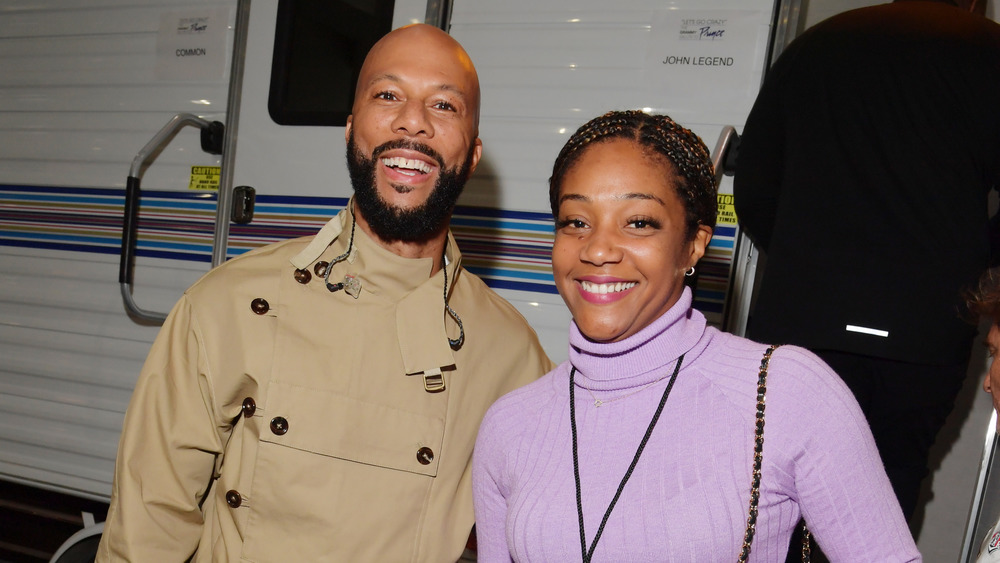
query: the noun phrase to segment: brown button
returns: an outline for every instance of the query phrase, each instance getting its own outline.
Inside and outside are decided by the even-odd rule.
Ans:
[[[424,465],[429,465],[433,461],[434,457],[434,453],[430,448],[426,447],[421,447],[417,452],[416,457],[418,462]]]
[[[255,298],[251,303],[250,307],[253,312],[258,315],[263,315],[269,311],[269,303],[265,299],[261,298]]]
[[[325,276],[326,270],[329,264],[325,261],[319,261],[314,266],[314,271],[316,275],[321,277]]]
[[[254,399],[250,397],[244,399],[242,406],[242,415],[247,418],[249,418],[253,416],[256,410],[256,405]]]
[[[312,275],[308,269],[296,269],[294,272],[294,277],[297,282],[301,284],[307,284],[311,279]]]
[[[242,498],[239,492],[235,490],[229,490],[226,494],[226,501],[229,506],[234,509],[240,507],[242,503]]]
[[[281,417],[276,417],[271,420],[270,424],[270,428],[273,434],[280,436],[286,434],[289,427],[288,422],[285,418]]]

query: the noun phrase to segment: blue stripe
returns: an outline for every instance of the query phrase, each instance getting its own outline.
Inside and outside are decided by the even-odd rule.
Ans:
[[[717,225],[714,230],[714,236],[732,237],[736,236],[738,230],[736,226],[719,226]]]
[[[509,277],[544,281],[553,282],[553,277],[551,273],[547,274],[527,271],[521,271],[491,267],[487,267],[465,266],[467,270],[472,272],[481,277]]]
[[[484,279],[487,285],[494,289],[504,289],[517,290],[550,294],[558,294],[557,288],[553,285],[546,285],[534,283],[512,281],[500,279]]]
[[[262,205],[258,203],[256,206],[256,213],[278,213],[302,215],[313,215],[322,216],[328,219],[340,211],[329,208],[305,207],[298,207],[271,205]]]
[[[485,217],[504,218],[547,222],[552,223],[552,217],[550,213],[546,213],[519,211],[482,207],[456,206],[454,215],[464,215],[480,217]]]
[[[117,239],[110,237],[93,237],[73,235],[44,233],[14,231],[4,230],[0,229],[0,236],[9,237],[16,239],[23,239],[25,238],[38,240],[63,241],[72,241],[80,243],[86,243],[98,245],[116,244],[120,245],[120,237]]]
[[[344,208],[349,200],[344,197],[328,197],[306,196],[260,195],[259,195],[255,198],[257,203],[267,203],[301,205],[310,205],[324,207],[329,207]]]
[[[454,226],[482,227],[489,228],[504,228],[513,230],[517,230],[550,233],[554,232],[552,223],[546,224],[537,224],[499,220],[484,220],[470,219],[453,216],[451,223]]]
[[[171,242],[153,241],[138,240],[137,243],[137,248],[154,249],[162,249],[185,250],[198,253],[211,253],[212,243],[202,244],[191,244]]]

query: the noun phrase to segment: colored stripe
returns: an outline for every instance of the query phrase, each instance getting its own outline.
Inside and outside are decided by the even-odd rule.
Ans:
[[[124,189],[0,185],[0,245],[110,254],[120,253]],[[452,230],[463,254],[463,265],[493,288],[556,294],[550,259],[554,237],[553,222],[549,213],[458,206],[452,216]],[[137,256],[207,263],[211,261],[217,195],[213,192],[167,192],[144,190],[139,212]],[[259,195],[256,199],[253,224],[230,226],[228,257],[238,256],[254,248],[282,240],[311,235],[347,205],[348,198],[332,197]],[[696,305],[712,320],[723,312],[737,228],[717,225],[712,242],[700,266]]]

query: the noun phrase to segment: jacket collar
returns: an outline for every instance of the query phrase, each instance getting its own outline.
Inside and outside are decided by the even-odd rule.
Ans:
[[[401,257],[384,248],[360,229],[354,227],[354,220],[350,212],[353,198],[344,209],[327,223],[301,252],[290,259],[293,266],[299,269],[307,268],[321,258],[329,261],[345,253],[351,247],[350,253],[344,260],[347,265],[346,272],[354,275],[361,281],[362,293],[361,298],[373,298],[396,304],[396,334],[406,374],[416,374],[455,365],[454,353],[448,342],[450,332],[453,339],[458,337],[458,326],[445,311],[444,290],[445,273],[447,277],[449,298],[461,273],[461,255],[451,231],[447,232],[444,268],[431,277],[432,258],[413,259]],[[352,228],[354,241],[350,244]],[[333,266],[340,270],[342,265]]]

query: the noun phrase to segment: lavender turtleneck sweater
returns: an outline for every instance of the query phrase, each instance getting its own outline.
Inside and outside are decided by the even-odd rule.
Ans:
[[[582,336],[574,324],[570,334],[570,359],[542,378],[499,399],[484,417],[475,448],[472,475],[480,562],[553,562],[582,560],[574,478],[569,403],[569,374],[575,365],[575,402],[583,512],[588,547],[653,415],[679,356],[684,355],[682,367],[652,435],[607,523],[593,556],[594,562],[736,561],[743,541],[750,495],[758,366],[766,346],[707,327],[701,312],[691,309],[689,290],[666,314],[640,332],[618,343],[595,343]],[[769,367],[759,516],[750,561],[783,562],[794,525],[804,516],[816,540],[832,562],[901,562],[921,560],[885,473],[865,419],[848,388],[821,360],[802,348],[783,346],[775,352]],[[606,402],[595,408],[595,396]]]

